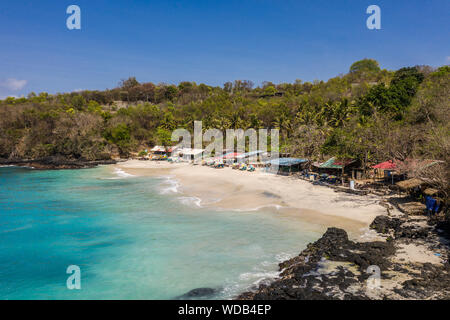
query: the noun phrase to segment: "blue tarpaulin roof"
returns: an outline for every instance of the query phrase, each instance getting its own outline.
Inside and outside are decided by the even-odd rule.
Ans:
[[[276,159],[268,161],[268,163],[275,165],[282,166],[291,166],[303,163],[308,162],[308,159],[294,158],[278,158],[280,159]]]

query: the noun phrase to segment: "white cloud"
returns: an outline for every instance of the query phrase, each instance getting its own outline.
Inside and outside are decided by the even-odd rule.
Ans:
[[[27,80],[19,80],[14,78],[10,78],[0,83],[1,86],[13,91],[17,91],[20,90],[26,86],[27,82]]]
[[[448,61],[450,61],[450,56],[447,56],[446,59]]]

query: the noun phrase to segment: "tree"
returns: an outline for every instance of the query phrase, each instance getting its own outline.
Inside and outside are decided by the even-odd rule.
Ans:
[[[114,127],[107,130],[105,135],[107,139],[118,147],[120,153],[122,154],[126,154],[130,151],[131,145],[131,137],[130,130],[129,126],[123,123],[121,123]]]
[[[155,85],[152,83],[145,83],[143,84],[142,84],[140,89],[143,100],[147,102],[154,102],[155,100]]]
[[[76,95],[72,98],[71,103],[74,108],[78,110],[82,110],[86,104],[86,100],[80,95]]]
[[[374,73],[380,71],[380,67],[378,62],[376,60],[372,59],[363,59],[352,64],[349,71],[351,73],[369,73],[367,74]]]
[[[32,158],[37,155],[56,155],[72,158],[83,157],[91,159],[110,157],[117,148],[124,155],[131,151],[139,151],[138,146],[156,142],[170,144],[169,133],[178,127],[192,129],[195,120],[203,120],[205,129],[210,128],[228,129],[235,128],[280,128],[281,146],[288,146],[293,154],[315,159],[321,158],[323,153],[333,156],[352,157],[357,158],[367,165],[371,162],[410,158],[447,160],[450,149],[450,66],[445,66],[433,71],[427,67],[402,68],[396,71],[380,70],[377,61],[367,59],[354,63],[349,74],[337,76],[326,81],[302,82],[276,84],[265,81],[261,87],[254,88],[250,81],[238,80],[233,84],[229,81],[221,88],[193,82],[182,82],[178,85],[144,83],[140,85],[134,77],[121,81],[121,87],[103,91],[88,91],[50,95],[44,92],[37,96],[30,94],[28,98],[11,98],[0,101],[0,156],[6,158]],[[132,101],[146,101],[142,104],[112,105],[113,100]]]
[[[119,84],[119,87],[123,89],[127,90],[131,88],[139,85],[139,83],[136,79],[135,77],[130,77],[127,79],[122,79]]]
[[[172,143],[171,139],[172,135],[170,131],[164,128],[160,127],[157,130],[157,134],[156,132],[158,142],[162,145],[168,147],[166,146],[170,146]]]
[[[230,82],[226,82],[224,85],[224,91],[229,92],[227,93],[231,93],[233,88],[233,84]]]
[[[269,86],[264,89],[264,95],[267,96],[273,96],[277,93],[277,89],[273,86]]]
[[[172,85],[165,87],[165,91],[164,95],[167,100],[172,101],[173,101],[174,98],[177,97],[178,93],[178,90],[176,86]]]
[[[302,125],[295,129],[291,143],[290,152],[294,155],[307,158],[308,159],[317,158],[317,159],[321,157],[321,148],[325,141],[327,135],[326,128],[321,128],[315,125]]]

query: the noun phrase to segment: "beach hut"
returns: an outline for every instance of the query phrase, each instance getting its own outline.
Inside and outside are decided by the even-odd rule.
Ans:
[[[396,183],[396,185],[400,190],[400,191],[404,192],[408,194],[412,197],[416,199],[421,199],[424,192],[427,188],[428,184],[424,181],[420,179],[416,178],[412,178],[410,179],[404,180]]]
[[[391,170],[395,170],[397,167],[396,161],[392,160],[388,160],[390,161],[383,162],[373,166],[372,168],[376,169]]]
[[[374,171],[374,179],[379,178],[379,179],[383,179],[391,181],[392,184],[394,184],[394,180],[396,180],[395,176],[397,175],[397,170],[399,166],[402,162],[398,160],[390,160],[378,164],[371,167]]]
[[[268,166],[268,171],[271,172],[280,174],[284,175],[288,175],[299,172],[303,170],[305,165],[309,163],[309,159],[293,158],[280,158],[278,159],[274,159],[267,162]]]
[[[154,146],[150,151],[155,154],[166,154],[167,150],[166,152],[166,147],[162,146]]]
[[[345,176],[350,176],[354,179],[359,179],[363,176],[363,171],[360,167],[360,161],[353,159],[345,159],[339,160],[333,157],[323,163],[318,165],[316,168],[319,173],[324,174],[336,176],[342,178],[342,184],[344,181]]]
[[[166,160],[168,159],[167,148],[164,146],[154,146],[150,151],[152,155],[151,158],[153,160]]]
[[[204,151],[204,149],[197,149],[185,148],[180,150],[180,155],[183,161],[187,161],[187,162],[200,160]]]
[[[411,191],[415,189],[417,190],[418,189],[425,185],[425,182],[417,178],[413,178],[411,179],[410,179],[398,182],[396,184],[399,188],[405,191]]]

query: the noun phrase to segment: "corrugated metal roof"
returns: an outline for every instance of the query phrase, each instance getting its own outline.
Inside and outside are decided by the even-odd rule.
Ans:
[[[337,161],[335,157],[333,157],[331,158],[319,166],[319,168],[334,169],[341,169],[346,166],[356,161],[352,159],[346,159],[341,161]]]
[[[290,166],[302,163],[308,162],[308,159],[294,158],[281,158],[277,159],[274,159],[267,162],[274,165],[285,166]]]
[[[397,165],[395,161],[391,160],[381,163],[378,164],[372,167],[372,168],[377,169],[391,170],[396,169]]]

